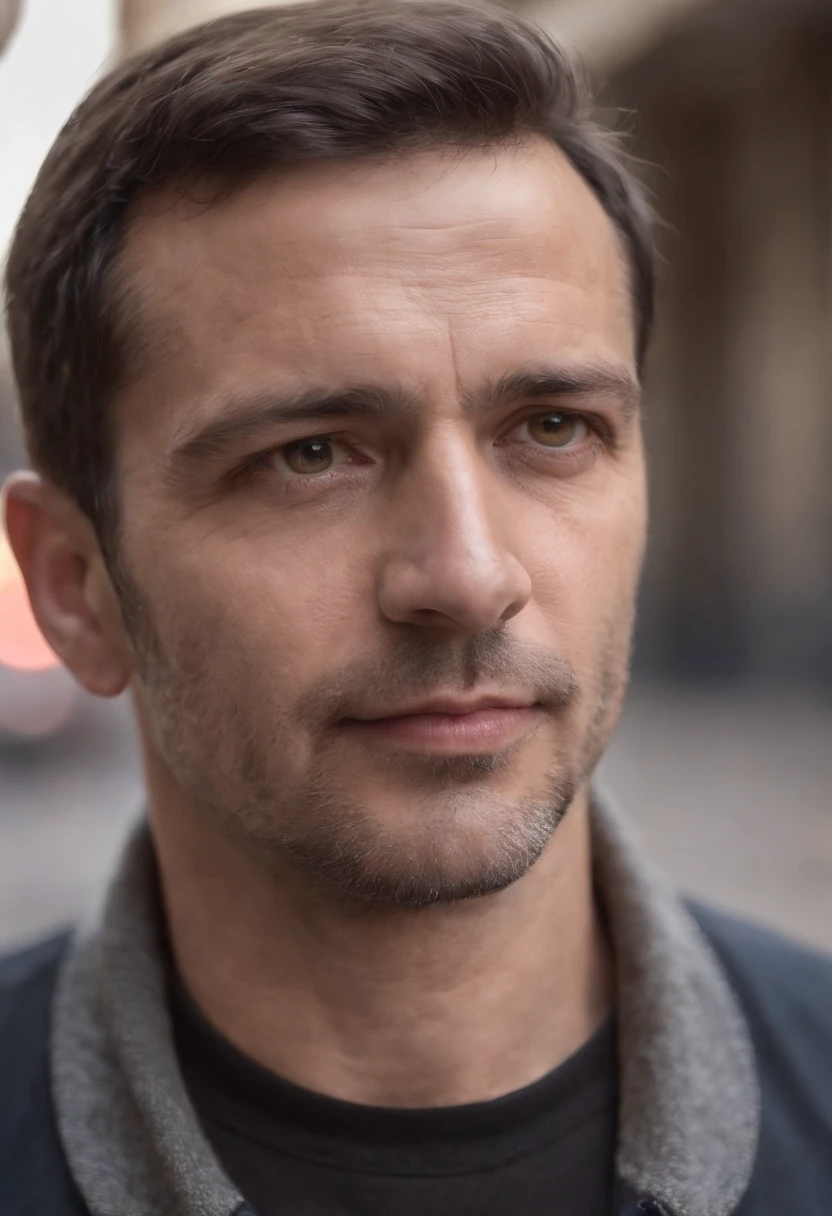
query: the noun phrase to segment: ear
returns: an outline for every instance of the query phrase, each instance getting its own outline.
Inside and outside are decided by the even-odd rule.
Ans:
[[[9,540],[24,578],[34,617],[47,642],[86,690],[101,696],[115,696],[124,690],[131,676],[130,651],[117,598],[93,526],[77,505],[66,495],[33,472],[17,472],[7,479],[4,488],[6,526]]]

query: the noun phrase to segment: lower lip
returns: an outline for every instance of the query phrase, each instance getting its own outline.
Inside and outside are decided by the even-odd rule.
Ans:
[[[348,725],[376,738],[416,751],[450,754],[459,753],[473,754],[489,752],[506,746],[517,740],[531,726],[538,714],[537,706],[524,707],[486,708],[463,714],[426,713],[372,720],[349,720]]]

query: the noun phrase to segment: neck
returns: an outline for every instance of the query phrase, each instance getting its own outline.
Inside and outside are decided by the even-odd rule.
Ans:
[[[180,975],[205,1015],[238,1049],[271,1071],[307,1088],[346,1100],[384,1106],[442,1106],[486,1100],[532,1083],[574,1052],[600,1024],[610,1008],[611,966],[592,894],[587,795],[576,800],[538,864],[508,890],[486,898],[416,910],[359,907],[328,899],[289,873],[278,883],[193,811],[167,806],[151,816],[172,945]]]

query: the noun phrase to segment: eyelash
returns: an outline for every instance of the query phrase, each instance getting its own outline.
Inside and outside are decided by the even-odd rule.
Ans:
[[[275,476],[282,476],[269,464],[276,454],[285,451],[300,442],[326,440],[334,445],[341,444],[355,455],[356,451],[344,436],[334,433],[324,432],[319,434],[311,434],[271,448],[249,459],[232,474],[234,481],[245,480],[258,480],[264,477],[273,480]],[[587,443],[593,448],[593,458],[604,444],[612,448],[614,441],[611,429],[603,419],[576,411],[557,410],[535,412],[514,425],[511,431],[553,413],[584,422],[589,432]],[[581,458],[585,452],[585,443],[573,448],[548,448],[542,444],[535,445],[531,439],[518,445],[533,449],[535,457],[547,455],[562,462]],[[318,474],[294,474],[285,477],[285,484],[300,488],[313,483],[324,487],[333,477],[338,475],[337,470],[343,466],[339,465],[335,468]]]

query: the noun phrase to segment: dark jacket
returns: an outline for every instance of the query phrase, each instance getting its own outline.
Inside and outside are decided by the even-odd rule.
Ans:
[[[750,1031],[762,1100],[757,1144],[750,1184],[735,1210],[737,1216],[832,1216],[832,961],[759,928],[697,905],[692,908],[694,918],[718,957]],[[56,1121],[49,1062],[49,1043],[56,978],[71,944],[68,934],[0,960],[0,1216],[88,1216],[89,1209],[72,1179]],[[665,1199],[661,1207],[642,1206],[635,1195],[626,1212],[671,1211]],[[236,1207],[238,1216],[249,1210],[243,1205]]]

